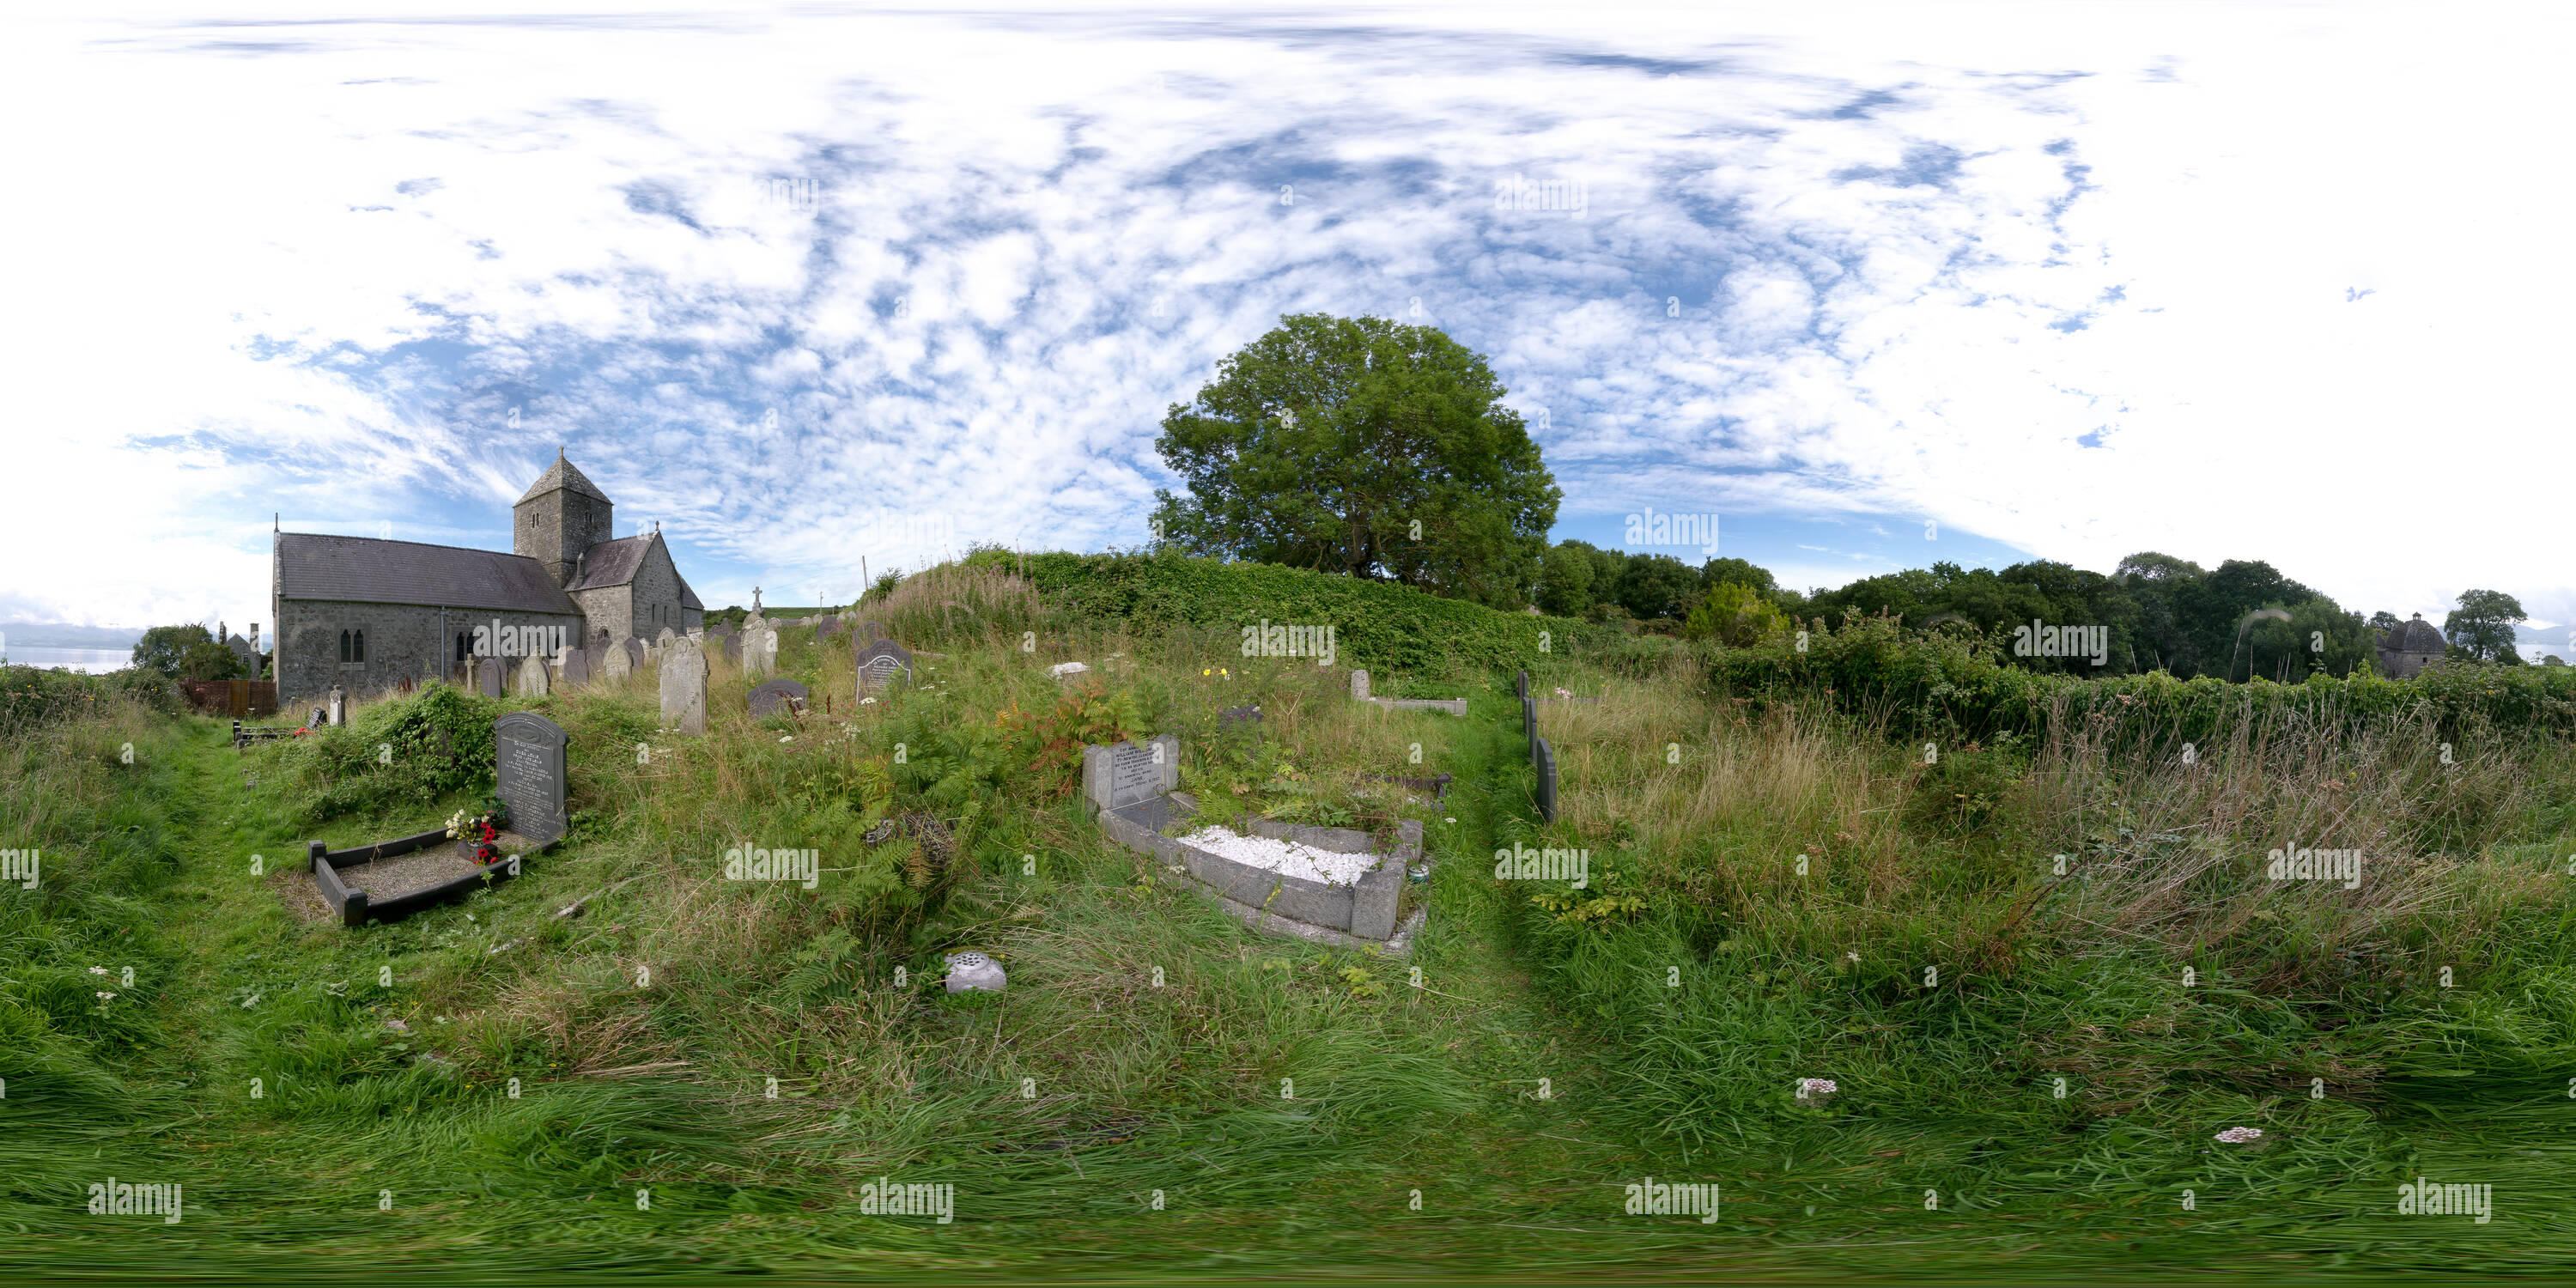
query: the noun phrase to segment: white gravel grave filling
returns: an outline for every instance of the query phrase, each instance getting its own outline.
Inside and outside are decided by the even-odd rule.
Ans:
[[[1180,839],[1183,843],[1230,860],[1291,877],[1337,885],[1350,885],[1379,866],[1383,856],[1370,853],[1336,853],[1280,839],[1241,835],[1221,826],[1210,826]]]

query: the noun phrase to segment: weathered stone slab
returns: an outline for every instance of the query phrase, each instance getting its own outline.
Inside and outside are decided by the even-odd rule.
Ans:
[[[568,688],[577,688],[588,684],[591,678],[591,659],[589,650],[568,648],[563,653],[560,667],[562,683]]]
[[[807,710],[810,698],[810,688],[792,679],[779,678],[763,683],[751,691],[748,700],[749,713],[755,717],[763,717],[784,709],[799,713]]]
[[[479,692],[486,698],[497,701],[504,696],[503,660],[498,658],[478,658],[475,667]]]
[[[664,725],[692,735],[704,734],[706,728],[709,667],[705,655],[691,640],[677,639],[663,646],[659,675],[660,716]]]
[[[891,639],[881,639],[861,647],[856,654],[857,686],[861,693],[884,687],[899,673],[907,685],[914,681],[913,655]]]
[[[1085,747],[1083,773],[1086,796],[1096,810],[1116,810],[1170,793],[1177,788],[1180,750],[1179,737],[1165,733],[1141,745],[1130,740],[1113,746],[1092,745]]]
[[[561,838],[569,824],[566,810],[568,733],[546,718],[529,712],[512,712],[495,721],[496,791],[510,806],[511,830],[539,845]]]
[[[551,683],[545,658],[532,656],[523,660],[518,666],[517,689],[521,697],[547,697],[551,690]]]
[[[775,672],[778,647],[778,631],[765,623],[746,630],[742,640],[742,664],[745,677],[767,676]]]
[[[1557,769],[1554,754],[1544,738],[1537,740],[1535,757],[1537,801],[1542,823],[1556,822],[1558,810]]]
[[[1357,701],[1368,701],[1371,697],[1370,679],[1369,672],[1364,669],[1354,669],[1351,673],[1350,680],[1351,696]]]

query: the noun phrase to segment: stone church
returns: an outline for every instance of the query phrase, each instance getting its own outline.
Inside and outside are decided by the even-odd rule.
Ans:
[[[337,684],[354,696],[430,679],[462,680],[467,658],[478,652],[512,659],[571,646],[657,638],[665,628],[682,635],[702,627],[704,606],[679,573],[659,530],[621,538],[613,536],[613,502],[559,453],[558,459],[514,505],[512,553],[358,537],[278,532],[273,535],[274,672],[281,707],[320,697]]]

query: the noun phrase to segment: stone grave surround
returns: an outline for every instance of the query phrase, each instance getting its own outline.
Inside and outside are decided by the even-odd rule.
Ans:
[[[1144,743],[1085,747],[1083,777],[1086,803],[1109,838],[1164,863],[1180,865],[1230,912],[1262,931],[1348,946],[1375,945],[1401,955],[1410,947],[1395,921],[1408,868],[1422,860],[1422,825],[1414,819],[1401,823],[1397,850],[1351,886],[1316,882],[1245,864],[1183,842],[1173,833],[1185,830],[1196,813],[1196,801],[1177,790],[1180,741],[1168,733]],[[1374,838],[1358,830],[1299,826],[1252,818],[1237,823],[1246,832],[1339,853],[1371,853]],[[1163,748],[1159,764],[1153,749]]]
[[[658,674],[660,714],[663,725],[689,735],[702,735],[706,732],[709,667],[706,657],[694,641],[683,638],[664,645]]]
[[[1354,700],[1371,703],[1383,709],[1422,710],[1441,711],[1464,718],[1467,714],[1467,702],[1464,698],[1440,700],[1422,699],[1392,699],[1371,697],[1369,673],[1364,669],[1354,669],[1351,673],[1351,692]]]
[[[568,828],[566,805],[566,751],[570,737],[549,719],[529,712],[510,712],[494,722],[496,793],[510,805],[510,830],[540,846],[561,837]]]
[[[784,709],[801,715],[808,709],[811,693],[808,687],[796,680],[781,678],[765,682],[751,691],[748,697],[748,711],[756,719]]]

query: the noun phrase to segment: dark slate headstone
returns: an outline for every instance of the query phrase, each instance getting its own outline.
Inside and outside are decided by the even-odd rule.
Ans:
[[[620,645],[626,652],[630,671],[641,671],[645,662],[645,648],[641,640],[631,636]]]
[[[1535,700],[1525,696],[1522,701],[1524,715],[1525,737],[1528,744],[1531,758],[1535,761],[1539,744],[1538,727]]]
[[[1529,678],[1525,670],[1517,672],[1516,692],[1517,696],[1525,700],[1530,697],[1529,684]]]
[[[860,622],[854,630],[852,638],[856,644],[862,647],[879,640],[891,639],[890,634],[881,621],[869,619]]]
[[[564,652],[561,673],[561,682],[568,687],[577,687],[589,683],[591,670],[588,650],[569,649]]]
[[[860,649],[856,656],[858,688],[863,692],[884,686],[898,672],[908,685],[914,679],[911,653],[889,639],[881,639]]]
[[[1557,769],[1552,750],[1544,739],[1538,739],[1535,745],[1537,803],[1542,823],[1553,823],[1557,817]]]
[[[722,639],[723,654],[729,662],[739,665],[741,658],[741,637],[735,633],[728,632]]]
[[[322,708],[312,708],[311,717],[307,724],[307,728],[318,728],[325,727],[328,713]]]
[[[842,624],[837,617],[826,617],[817,628],[816,640],[832,638],[841,632]]]
[[[552,721],[532,713],[514,711],[494,723],[497,793],[510,805],[510,830],[540,845],[561,837],[569,825],[566,813],[566,751],[570,736]]]
[[[492,657],[480,658],[476,668],[478,688],[483,697],[494,700],[502,699],[504,692],[503,664],[500,659]]]
[[[732,637],[737,633],[736,628],[730,624],[719,624],[703,632],[709,640],[719,640]]]
[[[773,713],[784,707],[798,713],[806,711],[810,698],[810,689],[797,681],[782,678],[765,682],[751,691],[748,701],[750,715],[762,717]]]

